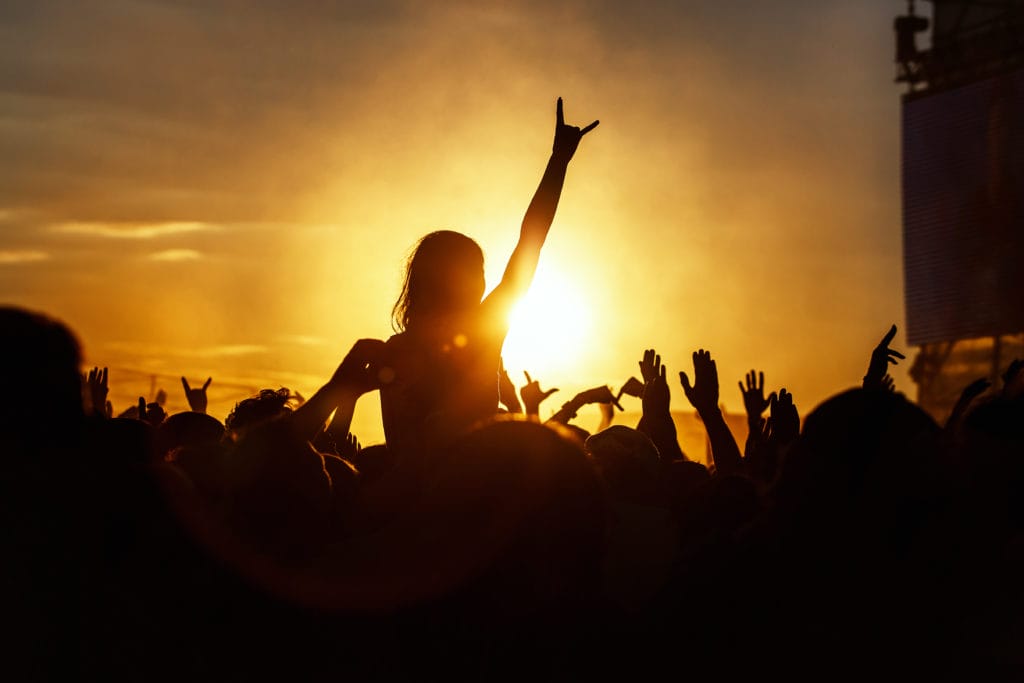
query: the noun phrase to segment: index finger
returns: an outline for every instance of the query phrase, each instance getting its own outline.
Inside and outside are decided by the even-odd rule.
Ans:
[[[894,323],[890,329],[883,338],[880,345],[886,346],[890,343],[895,336],[897,329],[896,325]]]
[[[556,121],[558,126],[564,126],[563,102],[561,97],[557,98],[556,113]]]

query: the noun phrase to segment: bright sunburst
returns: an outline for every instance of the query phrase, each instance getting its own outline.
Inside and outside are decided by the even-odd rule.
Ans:
[[[522,370],[528,371],[544,384],[544,377],[554,373],[563,374],[584,351],[590,331],[590,317],[586,300],[572,283],[555,269],[542,268],[537,273],[528,293],[516,306],[510,315],[510,329],[503,348],[503,359],[513,381],[519,385],[523,380]]]

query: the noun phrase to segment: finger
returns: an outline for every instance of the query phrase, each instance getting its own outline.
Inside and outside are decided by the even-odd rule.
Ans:
[[[528,372],[524,370],[524,374],[527,381],[527,383],[532,383],[532,380]]]
[[[612,399],[611,403],[617,408],[624,413],[624,409],[619,402],[617,398],[612,398]]]
[[[212,381],[212,377],[208,377],[207,381],[203,384],[202,390],[205,392],[207,390],[210,385]]]
[[[556,122],[558,126],[564,126],[563,102],[561,97],[557,98],[556,113]]]
[[[589,132],[595,128],[600,124],[599,120],[595,120],[590,124],[582,129],[580,132],[581,137]]]
[[[742,382],[738,382],[738,385],[741,392],[741,394],[745,395],[747,393],[744,388],[744,386]]]
[[[756,387],[758,391],[763,392],[764,384],[764,375],[763,371],[758,373],[758,386]]]
[[[184,376],[183,377],[182,375],[181,380],[184,390],[187,394],[191,391],[190,386],[187,380]]]
[[[887,352],[889,355],[893,355],[901,359],[905,359],[905,355],[897,351],[892,349],[888,349]]]
[[[890,329],[883,338],[880,345],[883,346],[887,346],[892,340],[895,336],[897,329],[897,327],[894,323]]]
[[[139,419],[143,419],[145,415],[146,411],[146,402],[144,397],[140,396],[138,400],[138,409]]]
[[[685,372],[680,371],[679,375],[681,383],[685,393],[689,394],[692,390],[689,380]]]
[[[557,388],[554,388],[542,393],[542,398],[546,398],[545,399],[551,395],[560,390]]]
[[[104,388],[108,386],[108,368],[104,367],[101,374],[101,383]]]

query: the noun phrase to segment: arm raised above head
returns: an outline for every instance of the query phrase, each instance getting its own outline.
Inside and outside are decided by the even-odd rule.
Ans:
[[[515,303],[529,288],[538,264],[540,252],[552,223],[562,190],[568,164],[572,158],[582,138],[600,123],[596,120],[583,128],[567,125],[564,121],[562,99],[558,98],[556,109],[556,126],[552,152],[539,185],[523,219],[519,240],[508,262],[501,282],[487,298],[487,304],[507,313]]]

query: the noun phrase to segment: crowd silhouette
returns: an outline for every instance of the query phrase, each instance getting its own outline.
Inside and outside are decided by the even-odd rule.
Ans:
[[[107,369],[85,371],[76,333],[43,312],[0,307],[8,389],[0,393],[0,439],[4,456],[6,669],[25,672],[20,678],[146,679],[473,678],[606,679],[610,677],[775,675],[981,678],[1024,670],[1024,430],[1024,362],[1011,362],[998,386],[975,381],[942,426],[897,391],[887,370],[904,356],[891,347],[895,325],[866,354],[868,372],[800,418],[795,397],[783,387],[769,392],[763,372],[752,370],[738,382],[750,430],[741,450],[721,412],[717,363],[708,349],[693,350],[690,365],[675,366],[681,391],[708,431],[711,465],[691,460],[680,447],[672,417],[672,378],[657,349],[637,349],[638,374],[616,395],[605,385],[582,391],[542,421],[541,405],[555,391],[528,374],[519,390],[500,364],[509,310],[531,283],[576,147],[598,124],[567,126],[559,98],[553,149],[500,284],[484,298],[483,252],[473,240],[452,230],[429,233],[415,248],[393,316],[397,333],[388,340],[358,339],[323,386],[305,401],[287,389],[268,388],[238,403],[224,422],[206,414],[208,380],[181,383],[190,411],[169,415],[145,398],[117,413],[108,400]],[[349,428],[358,399],[376,390],[380,396],[386,443],[363,447]],[[642,398],[642,417],[637,425],[613,424],[622,393]],[[572,422],[588,403],[602,406],[604,420],[592,434]]]

